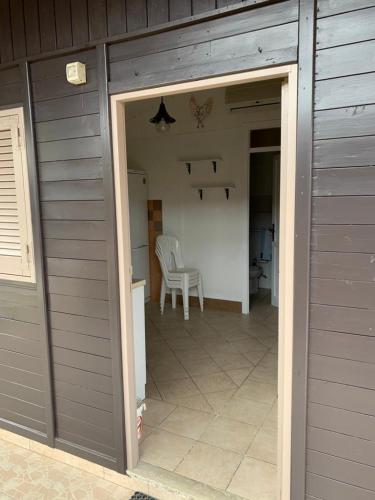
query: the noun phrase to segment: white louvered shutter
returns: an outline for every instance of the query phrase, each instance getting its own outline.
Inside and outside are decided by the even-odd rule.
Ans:
[[[2,111],[0,115],[0,277],[12,279],[31,278],[32,270],[30,227],[30,211],[27,172],[25,162],[23,119],[20,110],[8,110],[8,116]]]

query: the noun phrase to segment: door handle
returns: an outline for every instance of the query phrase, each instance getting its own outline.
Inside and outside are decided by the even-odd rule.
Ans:
[[[271,232],[272,242],[276,241],[275,240],[275,224],[272,224],[272,227],[268,229]]]

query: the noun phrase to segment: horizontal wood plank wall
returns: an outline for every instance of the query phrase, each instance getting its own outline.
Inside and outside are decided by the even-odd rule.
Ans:
[[[51,332],[55,402],[56,446],[111,468],[117,468],[112,361],[112,336],[119,334],[112,332],[109,326],[107,241],[107,217],[104,201],[103,174],[103,146],[101,137],[96,50],[79,52],[79,60],[88,64],[88,83],[82,86],[73,86],[66,82],[65,67],[67,62],[75,60],[77,55],[55,58],[31,64],[31,74],[40,185],[40,192],[48,299],[48,309]]]
[[[60,49],[81,48],[86,44],[94,44],[99,40],[103,41],[111,37],[148,29],[196,16],[205,16],[210,15],[219,9],[239,8],[243,5],[252,7],[264,3],[269,3],[270,0],[81,0],[67,1],[63,0],[0,0],[0,64],[5,64],[29,56],[36,56]]]
[[[307,495],[328,500],[369,500],[375,497],[374,465],[375,445],[375,278],[375,123],[373,116],[375,105],[375,66],[374,61],[375,27],[375,0],[318,0],[317,38],[313,192],[313,217],[311,271],[311,304],[309,362],[307,461]]]
[[[0,285],[0,426],[47,443],[46,406],[46,399],[44,375],[42,367],[42,313],[40,309],[36,287],[31,285],[23,285],[12,286],[1,280]],[[24,100],[22,76],[19,67],[14,67],[0,72],[0,108],[24,105]]]
[[[113,93],[195,79],[228,73],[295,62],[297,58],[298,30],[298,0],[287,0],[287,1],[231,15],[229,22],[225,17],[138,39],[113,44],[109,46],[110,76],[109,92]]]

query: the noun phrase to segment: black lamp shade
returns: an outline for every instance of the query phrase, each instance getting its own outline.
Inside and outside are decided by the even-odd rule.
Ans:
[[[163,98],[161,98],[161,102],[157,113],[154,117],[150,119],[150,123],[157,124],[163,121],[168,124],[174,123],[176,120],[168,114],[166,107],[163,101]]]

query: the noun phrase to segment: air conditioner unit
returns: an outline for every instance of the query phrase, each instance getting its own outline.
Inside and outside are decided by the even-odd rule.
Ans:
[[[234,110],[252,107],[279,104],[281,101],[281,80],[271,80],[267,81],[257,82],[246,84],[227,87],[225,95],[225,104],[230,110]]]

